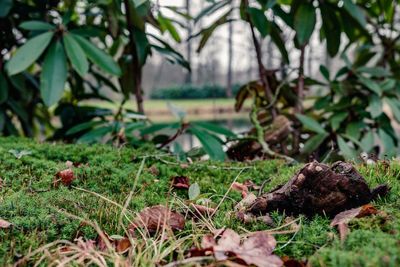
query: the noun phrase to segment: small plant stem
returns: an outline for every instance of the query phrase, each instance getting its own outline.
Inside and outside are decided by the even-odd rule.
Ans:
[[[264,138],[264,130],[257,118],[257,109],[256,104],[253,104],[252,110],[250,115],[251,121],[254,126],[256,130],[257,141],[259,142],[262,147],[263,152],[267,154],[269,156],[273,158],[276,158],[283,159],[289,163],[291,163],[295,161],[293,158],[277,153],[270,149],[269,145],[267,143]]]

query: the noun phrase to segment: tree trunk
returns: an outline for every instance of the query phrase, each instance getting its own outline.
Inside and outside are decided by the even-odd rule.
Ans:
[[[297,89],[297,100],[294,109],[295,114],[301,114],[303,113],[303,109],[304,87],[304,61],[305,45],[301,47],[299,62],[298,80]],[[298,152],[300,147],[300,136],[301,132],[298,128],[294,131],[293,140],[293,149],[292,154],[294,154]]]
[[[133,93],[135,94],[137,105],[138,112],[144,114],[143,100],[142,89],[142,66],[139,60],[139,55],[138,57],[136,42],[134,38],[134,26],[132,20],[130,7],[129,0],[124,0],[125,7],[126,11],[126,19],[129,32],[129,40],[130,52],[132,57],[132,61],[134,72],[131,74],[134,80],[135,88],[133,88]]]
[[[187,23],[187,33],[188,37],[187,46],[187,60],[189,63],[189,65],[191,65],[192,51],[191,41],[190,37],[192,34],[192,28],[190,22],[190,20],[188,20]],[[190,84],[192,83],[192,72],[190,71],[188,71],[186,75],[185,83]],[[190,17],[191,12],[190,11],[190,1],[192,0],[186,0],[186,7],[187,13]]]
[[[231,22],[229,23],[228,40],[228,62],[227,77],[226,96],[229,98],[233,97],[232,96],[232,72],[233,52],[233,23]]]

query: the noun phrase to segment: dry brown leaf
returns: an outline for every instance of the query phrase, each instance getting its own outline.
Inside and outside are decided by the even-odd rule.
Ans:
[[[153,176],[157,176],[161,173],[160,172],[156,165],[152,165],[148,170]]]
[[[378,210],[370,204],[367,204],[360,207],[341,212],[341,213],[337,214],[330,224],[332,227],[337,226],[338,228],[340,239],[342,243],[344,242],[347,236],[350,231],[348,224],[352,219],[356,218],[360,218],[368,216],[377,214]]]
[[[9,222],[0,218],[0,228],[5,229],[10,228],[12,224]]]
[[[156,232],[164,227],[173,230],[182,230],[185,225],[185,218],[181,214],[172,211],[165,207],[166,206],[158,205],[156,206],[146,208],[138,214],[133,223],[130,227],[130,229],[135,229],[139,227],[147,229],[150,233]]]
[[[344,242],[347,236],[350,231],[349,227],[348,227],[347,223],[340,223],[336,226],[338,226],[339,235],[340,237],[341,243],[345,243]]]
[[[128,237],[112,238],[114,237],[110,236],[105,232],[103,232],[103,234],[112,247],[116,250],[115,251],[123,254],[124,253],[131,247],[131,243]],[[108,249],[106,243],[106,241],[99,235],[96,240],[95,243],[98,249],[102,251],[106,251]]]
[[[202,241],[202,250],[197,250],[196,253],[202,252],[202,255],[213,252],[214,256],[217,261],[224,262],[228,260],[237,264],[241,264],[244,266],[254,265],[260,267],[276,267],[284,265],[282,261],[278,256],[272,254],[276,244],[274,237],[264,232],[257,232],[250,236],[241,243],[241,238],[236,232],[230,229],[226,229],[219,240],[215,242],[215,238],[211,235],[206,235]]]
[[[282,256],[281,258],[285,267],[305,267],[307,266],[307,262],[301,261],[294,259],[290,258],[287,256]]]
[[[190,182],[188,177],[184,176],[176,176],[172,178],[172,187],[176,189],[189,189],[190,185]]]
[[[375,207],[370,204],[367,204],[360,207],[348,210],[342,212],[337,214],[332,221],[330,225],[331,227],[338,225],[342,223],[346,223],[346,224],[355,218],[359,218],[377,214],[379,212],[378,211]]]
[[[247,186],[243,184],[238,182],[233,182],[231,186],[232,190],[240,192],[242,194],[242,198],[245,198],[247,196],[248,192],[249,191]]]
[[[66,186],[70,186],[73,181],[75,178],[74,173],[72,169],[68,169],[60,171],[54,176],[57,178],[54,182],[54,185],[57,186],[59,181]]]
[[[250,207],[254,202],[257,198],[255,194],[251,193],[250,193],[238,203],[236,205],[234,208],[235,211],[246,211],[248,207]]]

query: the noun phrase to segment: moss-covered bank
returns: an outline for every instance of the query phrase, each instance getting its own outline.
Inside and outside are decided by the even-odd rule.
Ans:
[[[12,223],[13,227],[9,229],[0,229],[0,266],[11,264],[30,251],[58,239],[74,240],[78,235],[89,239],[97,237],[93,227],[82,225],[80,221],[67,216],[66,212],[97,222],[103,230],[110,234],[123,235],[123,230],[118,225],[121,209],[97,195],[83,191],[95,192],[103,197],[123,205],[133,186],[138,169],[145,156],[143,171],[137,181],[137,186],[128,209],[138,212],[145,207],[175,201],[174,192],[181,199],[187,198],[185,192],[170,191],[170,177],[176,175],[187,175],[192,183],[197,182],[200,186],[202,194],[216,203],[220,201],[234,179],[242,171],[237,181],[242,182],[248,179],[260,184],[268,178],[272,181],[266,184],[266,191],[288,180],[300,166],[287,167],[282,162],[274,161],[257,162],[249,164],[232,163],[201,162],[183,167],[172,158],[163,155],[149,147],[136,150],[99,145],[90,146],[82,145],[39,144],[29,139],[0,138],[0,218]],[[369,167],[359,166],[359,170],[365,177],[371,186],[384,182],[388,183],[392,188],[390,195],[385,198],[375,201],[374,206],[388,214],[387,218],[380,215],[359,219],[350,224],[351,232],[345,242],[341,244],[336,230],[329,227],[329,219],[319,216],[312,219],[302,218],[300,231],[295,234],[275,235],[279,245],[276,254],[288,256],[299,259],[310,259],[313,266],[400,266],[400,165],[394,162],[388,167],[381,165]],[[230,192],[213,219],[214,226],[218,228],[224,227],[233,228],[239,232],[266,229],[270,227],[260,224],[244,225],[228,213],[241,198],[239,192]],[[63,186],[53,187],[54,176],[57,172],[66,168],[66,161],[81,163],[80,167],[74,169],[77,178],[70,187]],[[190,220],[179,236],[191,235],[194,230]],[[284,224],[285,215],[271,214],[277,226]],[[26,150],[32,153],[19,158],[8,151],[12,149],[19,151]],[[185,242],[186,249],[190,247],[196,239]],[[163,259],[168,261],[168,256]],[[159,173],[155,174],[155,168]]]

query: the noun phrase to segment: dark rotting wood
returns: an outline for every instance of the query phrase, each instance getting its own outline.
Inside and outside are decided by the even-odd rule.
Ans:
[[[255,214],[264,214],[276,210],[294,215],[303,214],[310,216],[317,214],[325,214],[331,217],[342,211],[354,208],[368,203],[378,196],[386,194],[389,190],[388,185],[381,185],[371,191],[365,179],[359,173],[352,164],[344,162],[337,162],[330,166],[315,161],[305,165],[295,176],[284,185],[277,188],[257,198],[249,208],[249,211]]]

